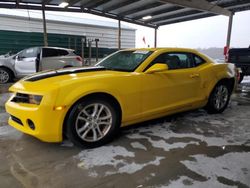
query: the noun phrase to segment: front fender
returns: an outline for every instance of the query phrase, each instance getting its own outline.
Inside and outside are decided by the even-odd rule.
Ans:
[[[97,93],[106,93],[113,96],[113,97],[117,99],[121,106],[122,108],[122,104],[121,99],[119,95],[119,93],[116,89],[112,88],[107,85],[100,83],[86,83],[85,82],[84,87],[80,86],[76,86],[75,88],[61,88],[59,92],[60,93],[57,99],[57,102],[55,102],[59,105],[62,105],[62,103],[67,106],[71,106],[80,99],[90,94]]]
[[[6,60],[0,60],[0,67],[4,67],[8,69],[13,72],[14,76],[16,76],[16,72],[14,68],[14,63],[12,63]]]
[[[120,105],[122,112],[123,110],[123,104],[118,92],[115,90],[106,86],[103,84],[99,83],[93,84],[94,83],[88,84],[86,84],[85,82],[84,87],[78,85],[77,87],[75,84],[75,87],[71,85],[67,87],[60,88],[59,92],[57,97],[55,106],[63,106],[65,107],[62,113],[63,113],[64,121],[67,114],[71,108],[77,101],[86,96],[90,94],[99,93],[105,93],[111,95],[117,100]],[[60,132],[63,132],[63,122],[62,122],[59,129],[60,129]]]
[[[84,84],[79,86],[79,84],[69,85],[70,86],[60,88],[59,91],[56,101],[56,106],[65,106],[65,114],[63,115],[66,115],[68,111],[77,101],[86,96],[91,94],[98,93],[104,93],[108,94],[112,96],[117,100],[120,105],[122,111],[124,108],[124,106],[121,97],[116,89],[112,88],[109,86],[105,84],[99,83],[84,83]]]

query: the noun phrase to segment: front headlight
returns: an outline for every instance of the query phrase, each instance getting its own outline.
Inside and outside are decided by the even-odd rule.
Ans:
[[[39,105],[42,99],[42,96],[38,95],[29,95],[29,103],[31,104],[35,104]]]
[[[34,104],[39,105],[41,103],[42,97],[43,96],[37,95],[26,94],[20,93],[16,93],[14,97],[12,98],[11,102],[22,103]]]

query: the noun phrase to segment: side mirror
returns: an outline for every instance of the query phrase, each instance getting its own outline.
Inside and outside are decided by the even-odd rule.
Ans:
[[[16,55],[15,59],[19,61],[22,60],[22,59],[23,58],[18,55]]]
[[[153,73],[167,71],[168,69],[168,65],[166,64],[161,63],[157,63],[153,65],[149,68],[149,69],[144,72],[147,74],[152,74]]]

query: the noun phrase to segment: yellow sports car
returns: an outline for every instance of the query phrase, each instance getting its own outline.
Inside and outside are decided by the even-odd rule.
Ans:
[[[216,63],[206,56],[194,50],[178,48],[151,48],[149,49],[131,49],[119,51],[109,56],[93,67],[64,69],[39,73],[25,78],[14,84],[9,90],[15,94],[6,102],[6,110],[10,115],[9,124],[19,130],[25,133],[36,137],[43,141],[50,142],[61,142],[64,134],[75,144],[86,147],[95,147],[110,142],[121,126],[125,126],[179,112],[198,108],[205,107],[209,113],[222,113],[227,106],[236,82],[234,65],[229,63]]]

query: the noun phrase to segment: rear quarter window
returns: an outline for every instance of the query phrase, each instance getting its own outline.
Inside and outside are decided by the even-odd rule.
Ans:
[[[195,66],[198,66],[204,64],[206,61],[202,58],[196,55],[194,55],[194,58]]]
[[[43,48],[42,55],[42,57],[53,57],[58,56],[58,53],[56,49],[47,48]]]
[[[69,54],[67,50],[58,49],[50,48],[43,48],[42,58],[43,57],[53,57],[60,56],[64,56]]]
[[[58,56],[64,56],[69,54],[69,52],[65,50],[57,49],[58,53]]]

